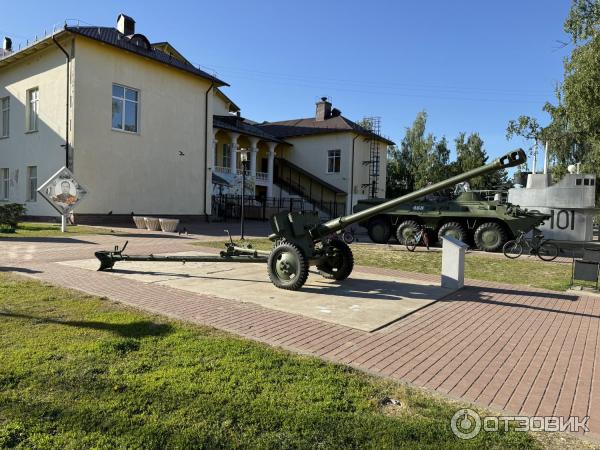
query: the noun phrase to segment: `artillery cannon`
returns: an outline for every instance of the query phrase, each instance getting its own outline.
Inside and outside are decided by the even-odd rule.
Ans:
[[[268,237],[274,244],[271,252],[260,251],[250,248],[236,246],[231,239],[219,256],[162,256],[146,255],[140,256],[123,254],[123,249],[116,248],[112,251],[99,251],[94,254],[101,262],[100,270],[112,269],[116,261],[169,261],[192,262],[267,262],[268,277],[276,287],[289,290],[299,290],[307,280],[310,265],[315,266],[323,277],[340,281],[348,277],[352,272],[354,263],[353,255],[349,246],[341,240],[335,238],[335,234],[340,232],[347,226],[367,220],[372,217],[392,209],[401,204],[435,192],[473,177],[479,176],[495,170],[517,166],[526,162],[526,155],[522,149],[517,149],[483,166],[405,195],[350,215],[322,222],[317,212],[281,212],[271,218],[272,234]]]

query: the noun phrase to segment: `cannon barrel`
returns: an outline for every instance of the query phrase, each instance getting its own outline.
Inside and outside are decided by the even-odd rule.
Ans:
[[[526,162],[526,157],[525,152],[521,149],[516,149],[500,157],[485,165],[448,179],[425,187],[413,192],[366,209],[356,213],[330,220],[322,224],[310,233],[314,239],[319,239],[332,233],[339,231],[352,224],[364,221],[381,213],[383,213],[403,203],[409,202],[451,186],[474,177],[482,175],[500,169],[518,166]]]

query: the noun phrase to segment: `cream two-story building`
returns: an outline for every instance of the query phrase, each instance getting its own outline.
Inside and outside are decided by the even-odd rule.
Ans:
[[[211,188],[209,149],[212,144],[212,104],[215,89],[227,84],[190,64],[166,43],[153,44],[142,34],[136,33],[134,20],[121,14],[116,27],[66,27],[21,49],[13,49],[6,40],[0,62],[0,95],[3,117],[0,144],[0,173],[3,178],[1,197],[4,201],[24,203],[31,216],[53,216],[57,213],[36,195],[36,188],[67,162],[77,178],[88,187],[89,194],[76,211],[78,216],[132,213],[200,216],[210,214]]]
[[[134,19],[120,14],[115,27],[66,26],[23,47],[13,49],[10,39],[5,39],[0,54],[0,201],[25,203],[29,216],[42,217],[58,215],[36,192],[37,188],[61,167],[67,165],[88,189],[88,195],[75,211],[78,221],[96,221],[109,216],[115,219],[133,214],[189,217],[209,216],[214,213],[211,203],[215,190],[231,192],[246,166],[245,175],[253,181],[253,192],[245,193],[260,198],[301,198],[326,212],[347,212],[357,200],[371,194],[384,195],[386,149],[389,141],[345,118],[325,99],[318,102],[314,117],[292,121],[259,123],[241,118],[240,109],[224,92],[225,82],[193,65],[168,42],[153,42],[137,31]],[[333,203],[342,204],[345,211],[325,211]],[[379,149],[380,159],[373,165],[373,142]],[[372,189],[374,174],[378,180],[376,189]]]

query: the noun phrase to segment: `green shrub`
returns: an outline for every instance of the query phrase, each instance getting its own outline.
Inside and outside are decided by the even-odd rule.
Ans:
[[[18,223],[24,214],[26,210],[25,206],[21,204],[15,203],[0,205],[0,232],[15,232]]]

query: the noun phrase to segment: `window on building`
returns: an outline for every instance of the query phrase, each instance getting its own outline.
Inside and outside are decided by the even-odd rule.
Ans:
[[[8,200],[9,198],[9,168],[1,168],[0,171],[0,200]]]
[[[0,138],[9,137],[9,125],[10,103],[10,97],[5,97],[0,100],[0,112],[1,116],[0,127]]]
[[[341,150],[337,149],[339,150],[329,150],[328,153],[328,161],[327,172],[330,173],[340,173]]]
[[[38,131],[38,125],[39,103],[39,88],[34,88],[27,91],[26,119],[27,128],[25,129],[29,132]]]
[[[590,184],[590,179],[586,178],[585,180],[584,178],[584,184],[585,186],[589,186]]]
[[[578,186],[582,185],[582,179],[578,178],[577,180],[576,178],[576,185]]]
[[[112,90],[112,129],[136,133],[139,129],[139,91],[119,85],[113,83]]]
[[[223,144],[222,161],[222,167],[230,167],[231,148],[231,144]]]
[[[28,166],[27,169],[27,201],[31,202],[35,202],[37,199],[37,166]]]

